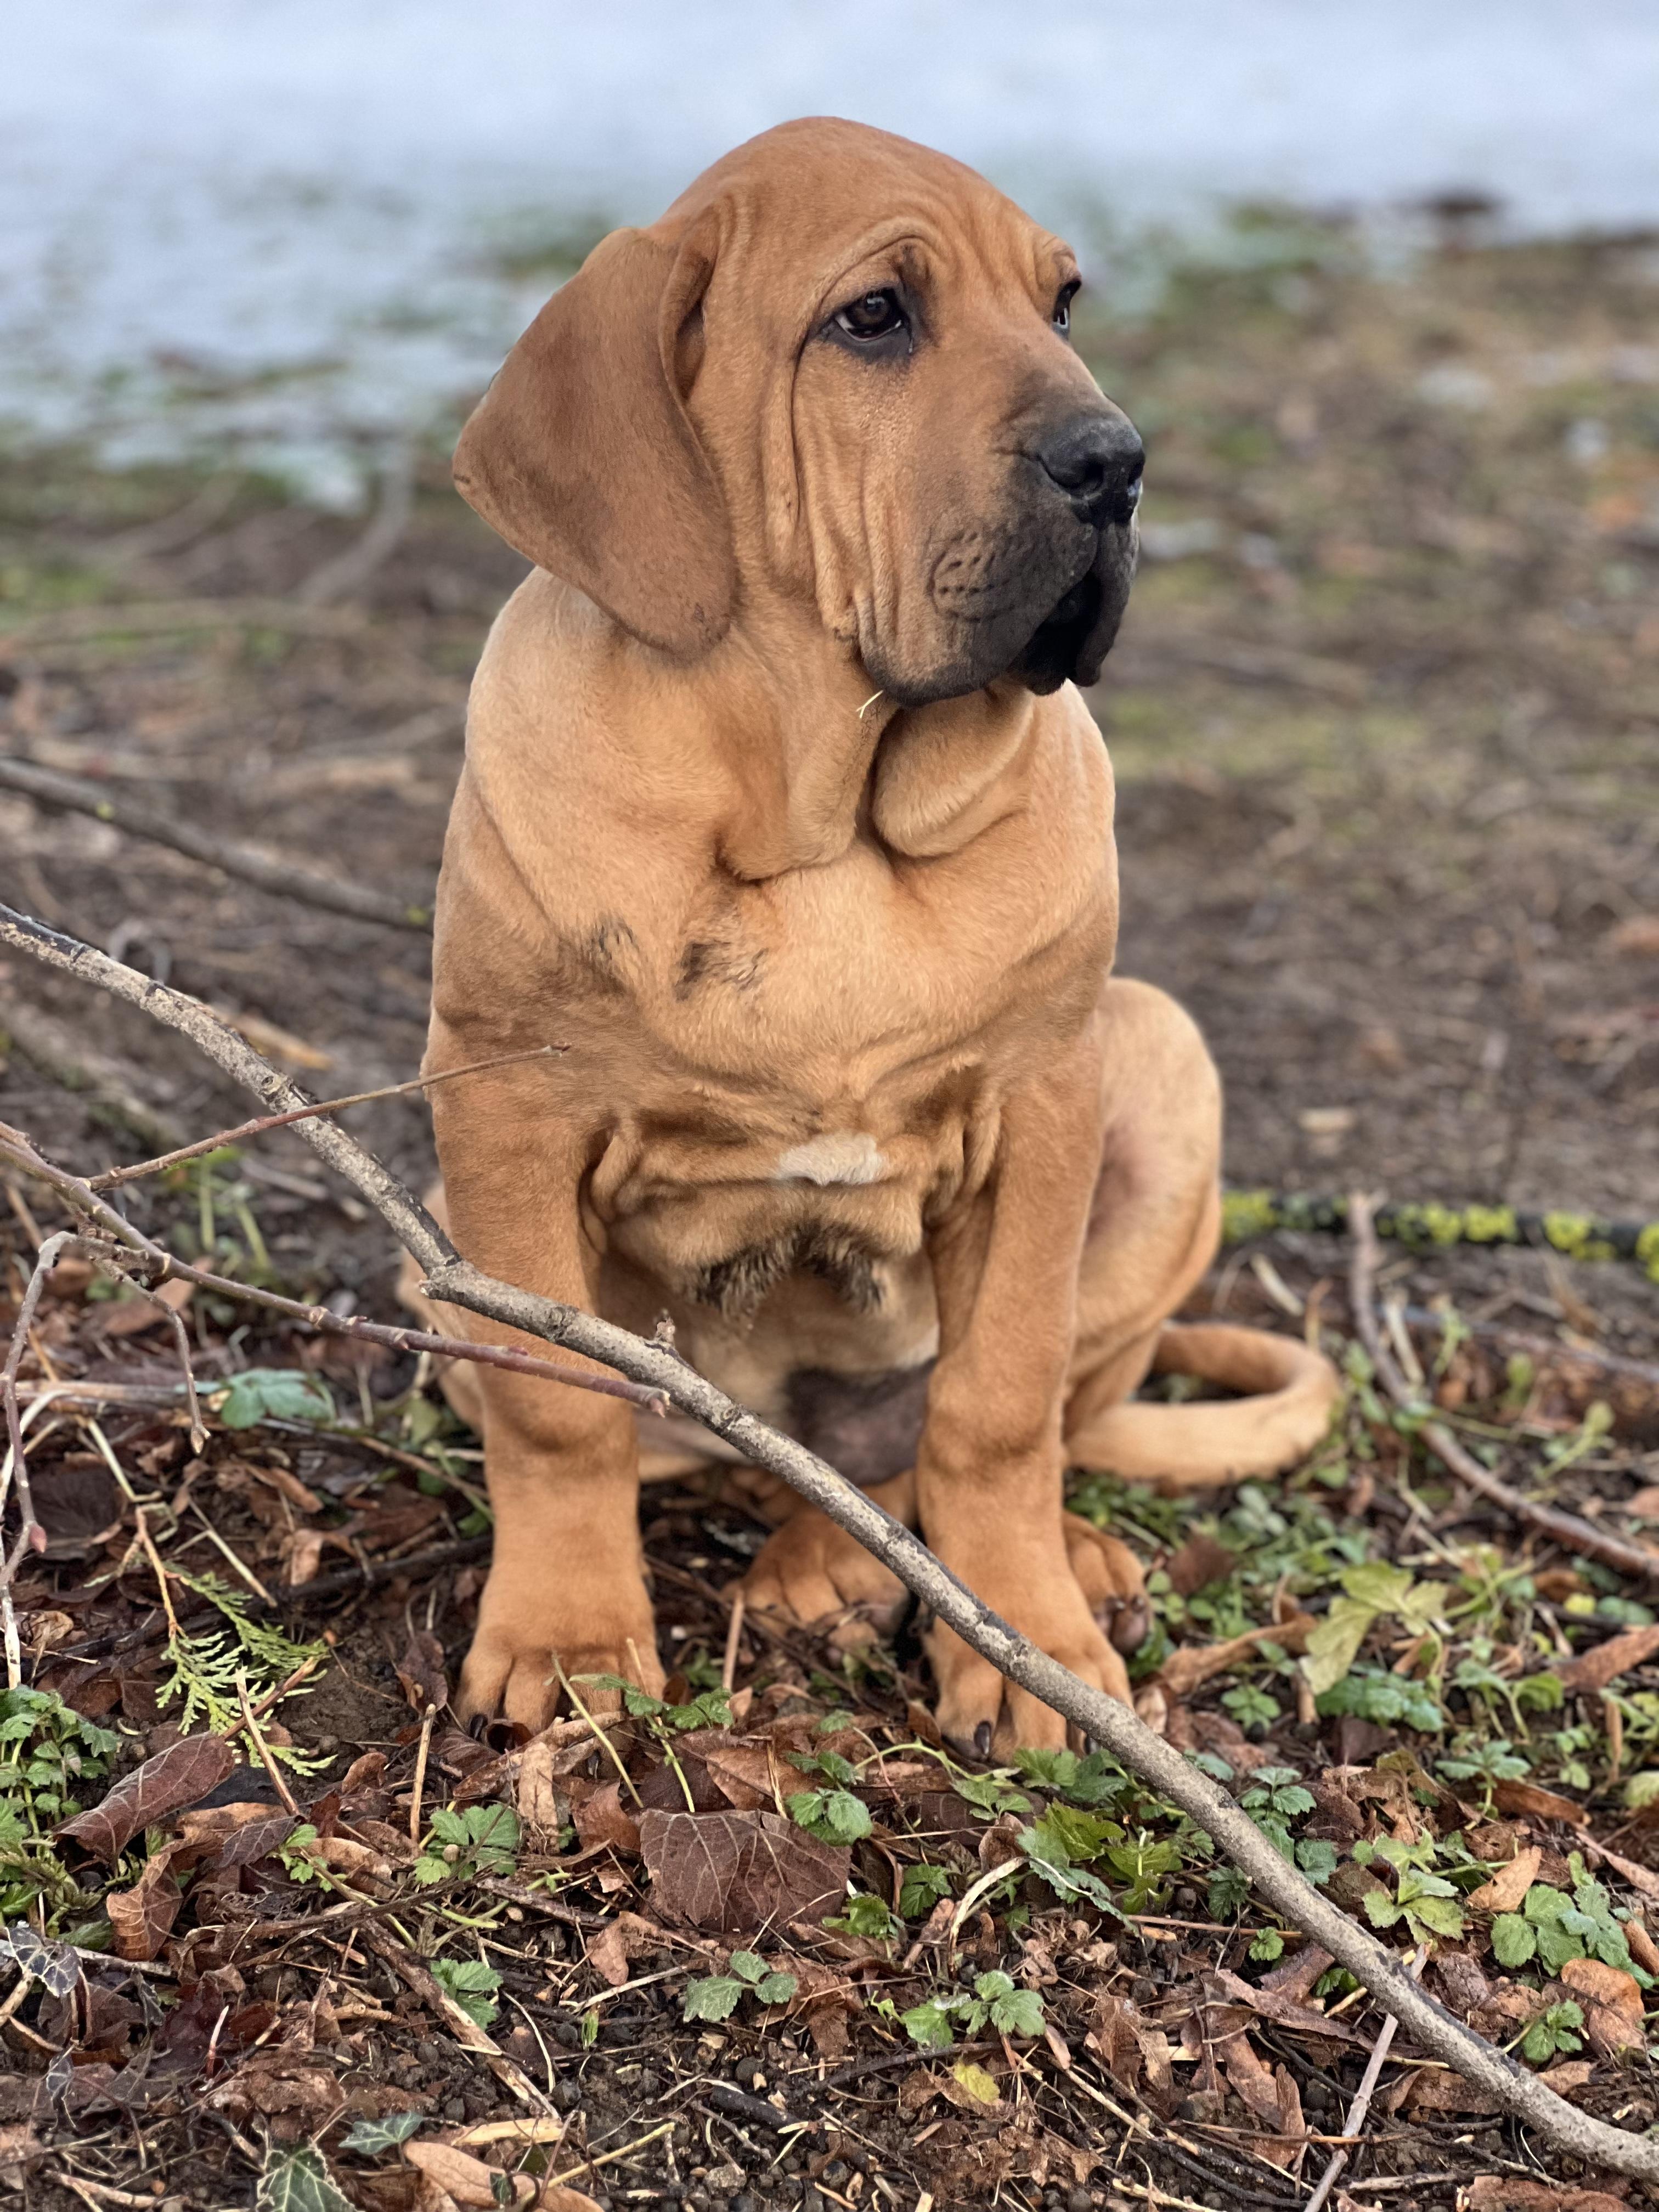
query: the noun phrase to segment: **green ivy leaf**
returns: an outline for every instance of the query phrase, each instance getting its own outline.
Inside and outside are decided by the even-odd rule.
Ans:
[[[341,2148],[362,2155],[371,2155],[399,2146],[410,2139],[423,2124],[425,2115],[413,2111],[389,2115],[380,2119],[359,2118],[341,2142]]]
[[[271,2149],[259,2179],[255,2201],[257,2212],[356,2212],[356,2209],[333,2182],[324,2158],[312,2145],[303,2144],[291,2150]]]

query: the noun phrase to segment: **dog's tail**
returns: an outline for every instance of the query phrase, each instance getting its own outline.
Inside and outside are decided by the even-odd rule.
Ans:
[[[1131,1401],[1106,1408],[1065,1439],[1071,1464],[1152,1485],[1168,1493],[1280,1473],[1313,1449],[1324,1437],[1343,1389],[1336,1370],[1322,1353],[1288,1338],[1226,1323],[1168,1323],[1164,1327],[1152,1362],[1152,1372],[1181,1374],[1242,1394],[1232,1400],[1171,1404]]]

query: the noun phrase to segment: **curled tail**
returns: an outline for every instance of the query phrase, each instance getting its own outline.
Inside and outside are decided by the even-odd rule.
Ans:
[[[1106,1408],[1066,1437],[1067,1456],[1072,1464],[1153,1485],[1166,1492],[1206,1487],[1281,1472],[1312,1450],[1324,1437],[1343,1389],[1336,1370],[1323,1355],[1291,1339],[1226,1323],[1164,1323],[1153,1358],[1152,1372],[1182,1374],[1243,1394],[1235,1399],[1170,1405],[1130,1401]]]

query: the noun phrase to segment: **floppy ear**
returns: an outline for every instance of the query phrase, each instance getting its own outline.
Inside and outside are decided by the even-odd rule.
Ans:
[[[718,643],[730,621],[736,579],[732,532],[721,490],[684,407],[673,377],[677,341],[708,280],[707,258],[635,229],[606,237],[526,330],[462,432],[454,457],[454,482],[468,501],[516,550],[579,588],[641,640],[674,654],[690,656]]]

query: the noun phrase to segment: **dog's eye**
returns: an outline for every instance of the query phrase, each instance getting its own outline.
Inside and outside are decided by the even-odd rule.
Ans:
[[[839,328],[854,339],[867,341],[885,337],[905,325],[905,318],[896,294],[890,290],[872,291],[839,310],[834,319]]]
[[[1052,326],[1061,337],[1069,337],[1071,324],[1071,308],[1073,299],[1079,287],[1075,282],[1064,287],[1057,296],[1051,315]]]

